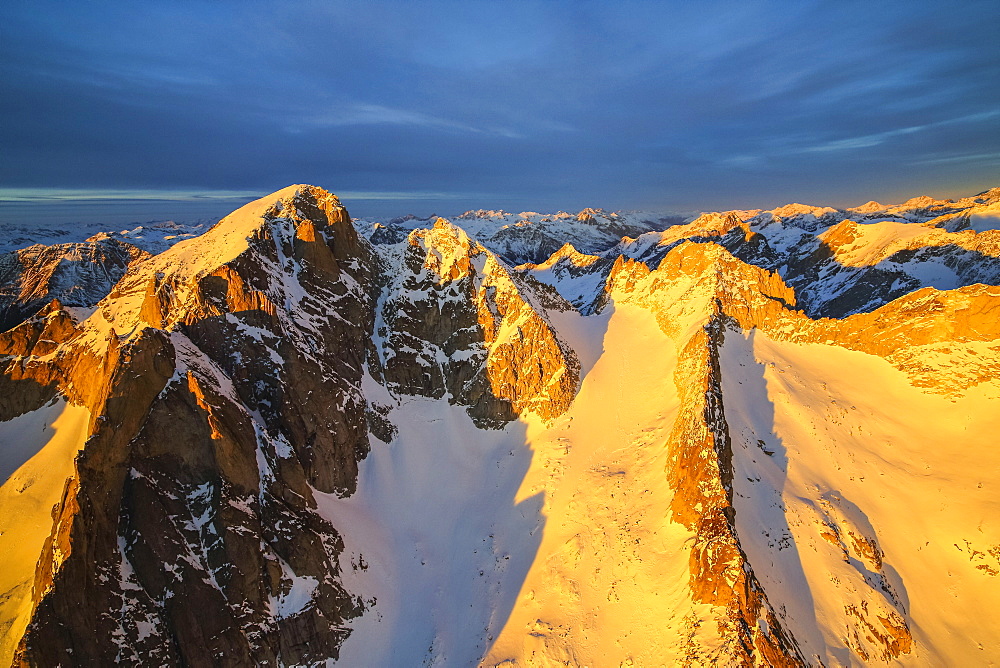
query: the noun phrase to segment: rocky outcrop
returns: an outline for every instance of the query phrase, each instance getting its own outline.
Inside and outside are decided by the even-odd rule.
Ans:
[[[672,518],[694,534],[689,563],[691,597],[697,603],[713,606],[717,611],[712,618],[721,642],[712,655],[705,655],[703,648],[691,647],[688,661],[732,665],[804,666],[808,665],[795,639],[776,612],[740,544],[733,505],[733,474],[732,448],[725,413],[719,354],[726,328],[738,320],[764,320],[782,310],[794,307],[794,295],[773,275],[740,262],[719,245],[690,243],[673,249],[652,272],[644,263],[619,258],[606,285],[607,301],[637,303],[653,311],[662,330],[677,342],[678,358],[674,379],[681,405],[666,445],[669,459],[665,474],[674,493],[671,503]]]
[[[34,575],[33,610],[15,660],[26,665],[86,664],[237,665],[304,664],[332,657],[348,632],[343,623],[362,608],[340,585],[338,555],[342,547],[336,530],[316,512],[313,489],[348,494],[356,483],[357,463],[368,448],[360,381],[371,328],[373,252],[356,234],[337,198],[319,189],[298,185],[243,208],[200,237],[133,266],[88,320],[78,324],[60,303],[0,337],[6,368],[4,384],[28,383],[33,389],[2,405],[5,416],[27,411],[57,393],[88,406],[93,417],[90,434],[54,513],[53,529]]]
[[[546,420],[566,410],[579,384],[579,363],[573,350],[560,339],[545,316],[547,308],[571,308],[557,296],[517,279],[497,257],[470,239],[463,231],[440,218],[431,229],[412,231],[405,247],[388,256],[387,262],[399,264],[402,270],[385,289],[378,314],[378,358],[387,387],[395,393],[449,398],[450,402],[468,406],[469,415],[482,427],[499,428],[522,413],[531,411]]]
[[[68,306],[92,307],[109,293],[131,264],[149,255],[131,244],[104,236],[77,243],[56,244],[49,246],[37,245],[0,255],[0,332],[14,327],[47,303],[55,299]]]
[[[692,336],[681,352],[675,377],[683,406],[669,439],[670,465],[667,474],[675,494],[672,504],[673,518],[694,532],[696,537],[690,556],[691,587],[694,601],[724,608],[717,620],[720,636],[726,640],[720,652],[733,665],[804,666],[806,662],[794,638],[778,618],[741,547],[736,529],[732,495],[732,447],[726,422],[719,364],[719,347],[724,336],[725,318],[714,314],[703,328]]]
[[[0,333],[0,362],[3,366],[3,372],[0,378],[0,421],[6,421],[42,407],[58,393],[60,382],[64,380],[64,371],[57,365],[39,361],[79,334],[76,324],[57,299],[31,318],[10,330]]]

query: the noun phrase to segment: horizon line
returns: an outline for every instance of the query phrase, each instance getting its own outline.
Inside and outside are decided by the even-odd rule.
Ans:
[[[179,201],[194,202],[216,200],[244,200],[249,201],[267,196],[276,191],[248,190],[153,189],[143,188],[128,189],[80,188],[0,188],[0,203],[41,204],[88,201],[102,202],[157,201]],[[478,193],[410,191],[331,191],[341,199],[377,201],[430,200],[455,200],[487,198]]]

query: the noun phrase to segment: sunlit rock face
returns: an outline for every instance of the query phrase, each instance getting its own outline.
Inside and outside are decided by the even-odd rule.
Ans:
[[[565,411],[578,387],[580,366],[571,347],[559,338],[547,315],[549,310],[566,311],[573,308],[551,290],[518,277],[497,257],[472,240],[459,228],[440,218],[431,229],[413,231],[389,262],[398,265],[397,273],[386,288],[379,310],[378,357],[387,389],[395,393],[445,398],[468,407],[469,416],[483,428],[499,428],[527,410],[549,419]]]
[[[87,319],[76,323],[59,303],[2,335],[8,384],[20,383],[4,416],[36,408],[60,395],[87,408],[92,417],[71,473],[53,510],[52,530],[32,571],[23,573],[31,603],[4,617],[20,633],[15,660],[31,664],[192,663],[307,663],[334,656],[347,631],[343,623],[363,608],[338,582],[340,535],[315,509],[314,490],[347,494],[355,488],[358,462],[368,451],[365,404],[360,388],[365,346],[371,331],[374,258],[366,241],[359,239],[336,198],[322,190],[299,185],[242,208],[200,237],[133,265]]]
[[[104,235],[82,243],[31,247],[0,257],[4,322],[0,348],[0,662],[22,665],[485,665],[984,665],[1000,659],[1000,636],[987,612],[1000,604],[999,450],[992,445],[1000,428],[1000,188],[957,201],[916,198],[895,207],[872,202],[848,211],[799,205],[671,218],[586,210],[575,215],[475,211],[452,220],[352,221],[336,195],[300,184],[250,203],[205,232],[152,255]]]
[[[131,244],[107,237],[97,237],[84,242],[59,244],[49,246],[35,245],[0,255],[0,330],[7,330],[24,320],[53,299],[58,299],[67,306],[92,307],[109,292],[133,262],[149,255]]]

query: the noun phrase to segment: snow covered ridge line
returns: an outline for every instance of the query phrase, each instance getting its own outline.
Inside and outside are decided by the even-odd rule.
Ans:
[[[885,207],[871,203],[857,210],[838,211],[834,209],[789,205],[770,211],[748,211],[704,214],[687,223],[625,239],[605,251],[586,254],[571,246],[561,248],[544,262],[519,266],[518,270],[552,286],[584,313],[593,312],[601,299],[603,283],[619,258],[640,261],[653,268],[675,247],[689,241],[720,244],[741,260],[776,273],[795,290],[798,306],[814,317],[839,317],[870,311],[921,288],[953,289],[977,283],[996,284],[1000,279],[1000,187],[975,196],[956,201],[915,198],[902,205]]]
[[[539,264],[568,242],[585,254],[602,253],[630,236],[646,243],[674,227],[677,235],[692,236],[717,229],[720,222],[729,219],[744,221],[754,229],[773,223],[815,233],[849,218],[859,222],[893,221],[925,223],[937,217],[939,226],[955,231],[965,228],[980,231],[1000,227],[996,205],[1000,198],[1000,187],[957,200],[936,200],[926,196],[914,197],[900,205],[881,205],[873,201],[851,210],[791,204],[771,210],[747,210],[683,214],[647,212],[609,212],[599,209],[586,209],[576,214],[561,212],[550,214],[527,212],[516,214],[503,211],[470,211],[449,219],[486,247],[513,265],[529,262]],[[363,218],[354,221],[361,234],[376,244],[400,243],[412,230],[431,227],[438,217],[421,218],[406,216],[397,218]]]
[[[577,214],[510,213],[499,211],[470,211],[450,221],[509,265],[543,283],[555,286],[561,295],[586,314],[592,311],[601,294],[601,286],[619,255],[654,266],[674,246],[686,240],[720,243],[743,260],[779,273],[796,290],[800,306],[814,316],[841,316],[868,311],[921,287],[951,289],[980,282],[994,284],[999,273],[996,228],[1000,227],[1000,188],[955,201],[918,197],[896,206],[872,202],[847,210],[791,204],[768,211],[752,210],[682,216],[587,209]],[[107,232],[96,225],[61,229],[6,228],[0,236],[0,248],[22,249],[0,256],[0,330],[9,328],[55,297],[67,306],[92,308],[124,273],[126,265],[145,254],[159,254],[174,244],[199,235],[211,226],[206,222],[183,224],[167,221]],[[408,216],[389,220],[359,219],[352,221],[361,234],[377,246],[402,243],[413,230],[433,228],[434,220]],[[45,249],[31,243],[59,243]]]
[[[585,209],[577,214],[562,212],[551,214],[528,212],[517,214],[500,211],[470,211],[447,220],[461,228],[473,238],[512,265],[528,262],[540,262],[571,240],[578,247],[587,251],[606,250],[625,237],[636,236],[690,220],[693,216],[636,212],[608,212],[598,209]],[[394,219],[361,219],[354,221],[360,233],[376,244],[399,243],[413,230],[432,227],[438,216],[423,219],[408,216]]]
[[[136,223],[117,229],[101,223],[79,223],[46,226],[28,225],[5,225],[0,228],[0,254],[23,249],[35,244],[70,244],[109,238],[129,243],[151,254],[156,254],[185,239],[200,235],[214,224],[215,220],[202,219],[182,222],[167,220]]]
[[[921,220],[890,220],[872,204],[847,221],[827,211],[726,212],[612,242],[608,250],[583,252],[563,239],[545,262],[516,266],[456,219],[417,226],[392,243],[371,243],[355,226],[335,194],[298,184],[246,205],[198,236],[126,262],[104,296],[87,308],[53,300],[0,335],[0,443],[9,477],[0,487],[0,571],[7,596],[0,600],[0,664],[438,665],[893,665],[979,664],[1000,658],[1000,638],[980,610],[1000,605],[1000,542],[994,435],[1000,427],[1000,287],[995,279],[996,239],[980,218],[996,204],[996,192],[965,208],[921,200],[906,210]],[[41,252],[20,284],[44,292],[52,262]],[[602,226],[600,211],[545,221],[578,231]],[[505,227],[526,238],[549,239],[526,222]]]

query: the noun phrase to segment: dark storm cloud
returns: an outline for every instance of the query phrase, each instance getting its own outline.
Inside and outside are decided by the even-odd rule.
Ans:
[[[844,204],[915,194],[964,194],[1000,182],[1000,51],[995,34],[1000,5],[990,2],[606,3],[387,3],[281,2],[63,3],[13,0],[0,9],[0,186],[6,194],[23,188],[269,191],[298,181],[359,195],[354,213],[453,212],[473,206],[535,209],[605,207],[709,208],[776,204],[795,199]]]

